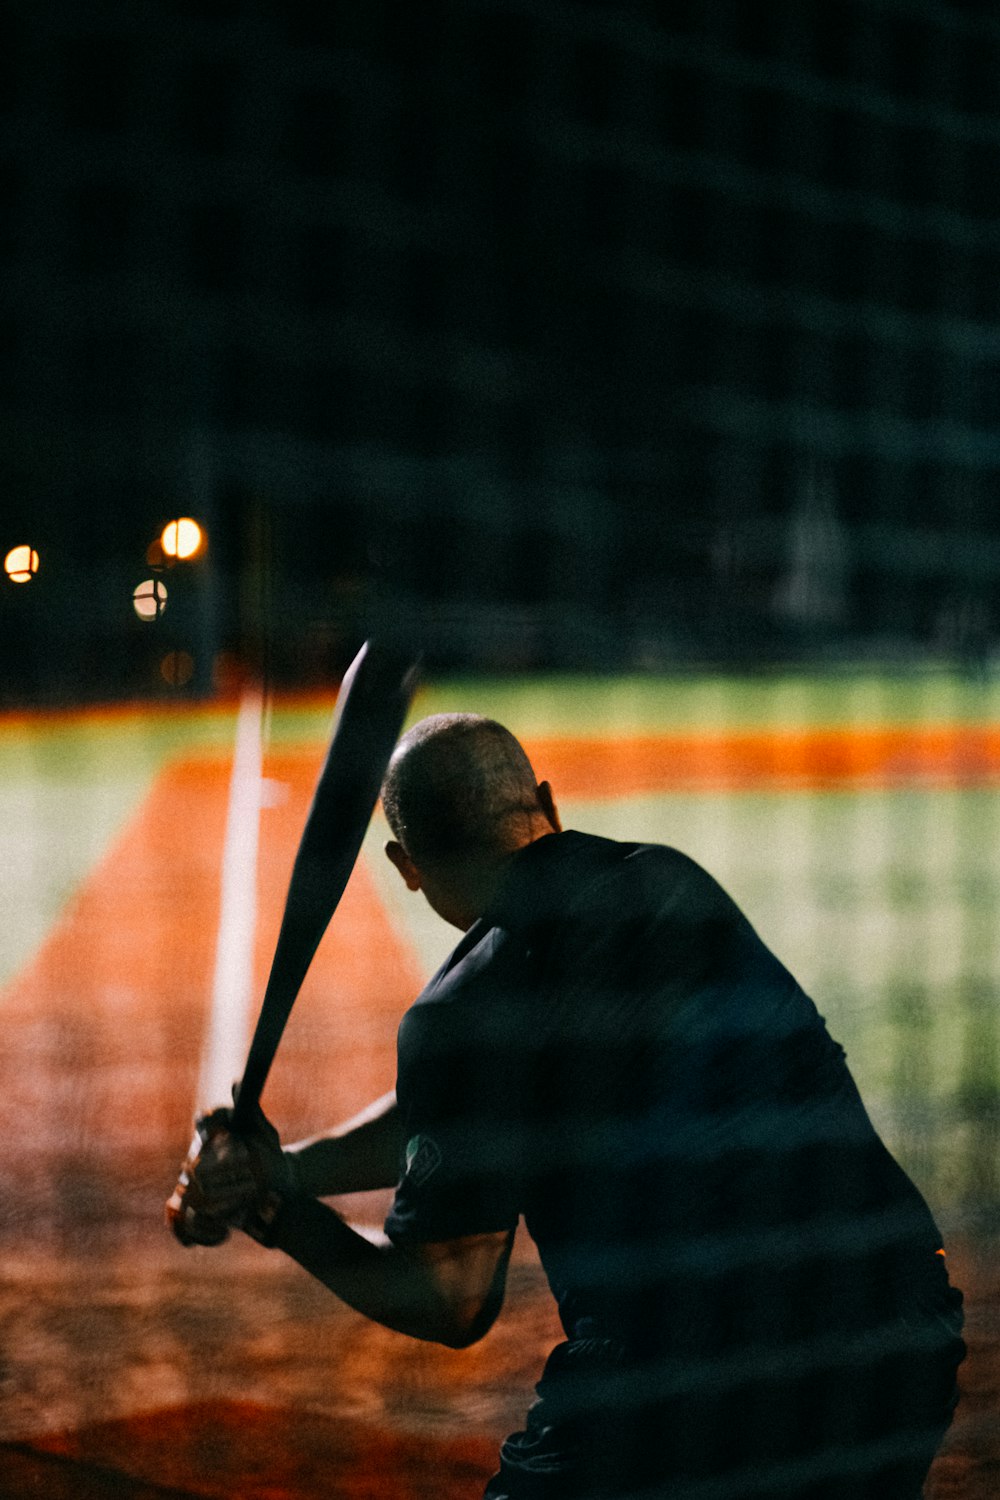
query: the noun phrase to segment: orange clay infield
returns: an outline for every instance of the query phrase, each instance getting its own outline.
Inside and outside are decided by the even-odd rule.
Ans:
[[[231,1500],[330,1500],[334,1497],[453,1500],[480,1494],[502,1435],[519,1425],[546,1352],[560,1334],[531,1246],[518,1246],[506,1310],[483,1343],[459,1353],[409,1341],[363,1321],[289,1263],[237,1236],[219,1251],[181,1250],[162,1227],[162,1207],[188,1140],[214,958],[229,760],[199,755],[169,764],[132,820],[67,908],[37,955],[2,993],[6,1040],[0,1060],[0,1124],[5,1142],[2,1307],[5,1329],[0,1499],[199,1496]],[[527,744],[537,768],[567,798],[692,789],[984,783],[1000,774],[1000,732],[990,728],[540,741]],[[265,1094],[265,1106],[289,1139],[343,1118],[393,1085],[395,1026],[421,982],[415,959],[391,925],[363,864],[357,870],[305,984]],[[270,755],[264,774],[288,789],[284,802],[262,812],[255,992],[262,994],[293,858],[318,769],[319,753]],[[961,1418],[927,1488],[934,1500],[983,1500],[997,1493],[998,1456],[982,1450],[977,1424],[998,1390],[989,1348],[972,1340]],[[973,1298],[997,1306],[996,1268],[968,1247],[952,1246],[951,1273]],[[370,1223],[379,1219],[386,1201],[377,1194],[353,1208]]]
[[[534,766],[552,782],[558,796],[592,798],[672,791],[811,790],[909,785],[946,786],[987,783],[1000,778],[1000,727],[942,725],[732,733],[649,735],[625,739],[595,738],[540,739],[527,744]]]

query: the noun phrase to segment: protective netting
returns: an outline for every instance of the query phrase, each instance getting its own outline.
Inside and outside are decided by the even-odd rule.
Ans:
[[[210,972],[235,695],[261,671],[277,696],[267,730],[261,848],[274,889],[262,899],[257,969],[266,954],[335,680],[372,628],[422,642],[429,685],[419,707],[489,712],[521,735],[576,828],[682,847],[716,875],[817,1002],[847,1054],[876,1124],[961,1247],[996,1234],[1000,1194],[996,789],[999,772],[996,242],[1000,219],[1000,14],[974,0],[686,0],[602,5],[563,0],[440,0],[319,5],[241,0],[23,0],[0,14],[0,556],[0,749],[5,925],[0,961],[11,1038],[0,1115],[22,1146],[5,1232],[15,1248],[29,1223],[64,1302],[51,1331],[16,1308],[10,1439],[49,1425],[95,1422],[115,1381],[138,1406],[229,1390],[230,1367],[207,1376],[182,1339],[165,1335],[149,1360],[126,1326],[144,1260],[124,1270],[114,1349],[87,1380],[93,1329],[71,1304],[98,1246],[125,1267],[114,1224],[138,1237],[185,1141]],[[390,1086],[395,1021],[444,948],[387,877],[373,837],[351,931],[324,981],[356,988],[349,1018],[317,1000],[276,1081],[278,1124],[304,1133],[360,1106],[335,1064],[349,1046],[366,1089]],[[457,1396],[422,1366],[394,1407],[389,1374],[376,1381],[391,1420]],[[135,1109],[160,1100],[133,1177],[115,1178]],[[503,1394],[471,1397],[461,1411],[502,1425],[520,1408],[521,1376]],[[187,516],[204,532],[191,558],[165,556],[163,526]],[[362,956],[392,946],[396,977],[385,999]],[[316,1402],[327,1357],[311,1345],[313,1366],[289,1399]],[[266,1292],[308,1326],[299,1291],[268,1280]],[[121,700],[145,706],[104,716],[56,712]],[[229,1314],[252,1341],[235,1281]],[[325,700],[282,701],[291,689],[321,689]]]

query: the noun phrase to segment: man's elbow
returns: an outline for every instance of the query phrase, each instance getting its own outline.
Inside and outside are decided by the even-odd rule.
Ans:
[[[473,1237],[455,1242],[422,1245],[405,1261],[411,1273],[406,1280],[412,1293],[418,1289],[421,1328],[418,1335],[453,1349],[465,1349],[480,1340],[493,1325],[504,1301],[506,1271],[513,1235],[504,1233]]]
[[[500,1300],[449,1307],[440,1319],[433,1340],[451,1349],[459,1350],[468,1348],[483,1338],[493,1325],[501,1305]]]
[[[452,1325],[440,1331],[435,1341],[453,1350],[465,1350],[482,1339],[492,1325],[492,1320],[486,1323],[463,1325]]]

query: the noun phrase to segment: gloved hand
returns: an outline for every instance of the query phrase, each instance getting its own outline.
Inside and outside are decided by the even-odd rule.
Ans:
[[[223,1106],[196,1120],[196,1136],[181,1170],[178,1185],[167,1206],[167,1221],[182,1244],[216,1245],[227,1238],[229,1227],[238,1227],[265,1244],[269,1244],[276,1216],[285,1199],[296,1190],[293,1169],[280,1144],[278,1134],[257,1104],[246,1129],[234,1134],[231,1127],[233,1109]]]
[[[182,1245],[219,1245],[229,1237],[229,1225],[217,1205],[206,1197],[202,1183],[197,1178],[199,1166],[206,1157],[214,1154],[217,1140],[226,1134],[231,1111],[226,1107],[197,1118],[195,1134],[179,1173],[177,1184],[165,1207],[166,1222]]]

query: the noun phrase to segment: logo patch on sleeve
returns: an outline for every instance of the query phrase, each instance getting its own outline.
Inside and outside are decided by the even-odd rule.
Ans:
[[[405,1151],[406,1176],[413,1185],[419,1187],[425,1182],[441,1163],[442,1154],[436,1142],[428,1136],[418,1134],[410,1139]]]

